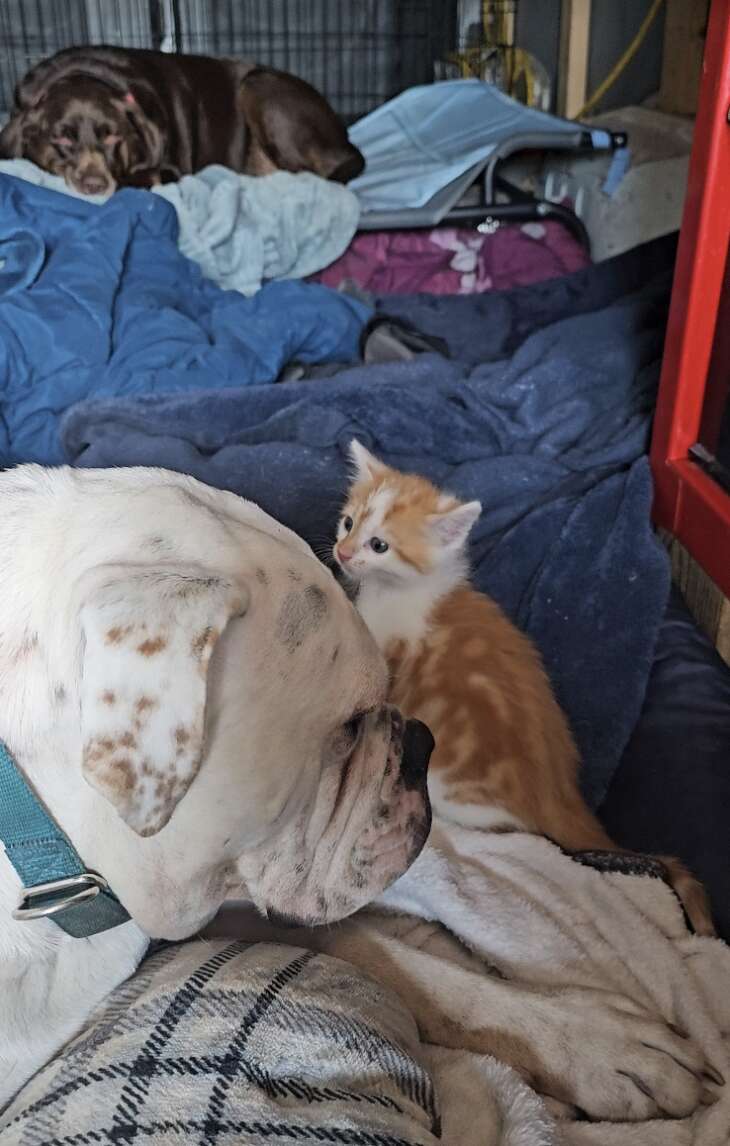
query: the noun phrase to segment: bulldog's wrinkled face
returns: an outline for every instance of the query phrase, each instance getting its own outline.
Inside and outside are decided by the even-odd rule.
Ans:
[[[80,620],[80,647],[81,789],[60,795],[77,823],[65,821],[88,865],[103,874],[138,924],[152,936],[173,939],[189,935],[209,920],[226,898],[249,897],[263,913],[310,925],[341,919],[373,899],[403,873],[423,846],[431,824],[425,774],[433,740],[423,724],[407,722],[387,702],[387,669],[375,643],[338,584],[301,541],[250,504],[181,478],[156,489],[149,480],[136,498],[109,499],[114,511],[103,545],[108,559],[91,564],[75,582],[71,610]],[[93,500],[94,526],[101,536],[103,498]],[[112,484],[145,471],[126,471],[105,480]],[[70,704],[68,697],[57,701],[59,721]]]

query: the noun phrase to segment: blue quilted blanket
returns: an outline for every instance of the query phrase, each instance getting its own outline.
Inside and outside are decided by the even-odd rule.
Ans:
[[[639,713],[669,585],[668,562],[649,525],[651,482],[645,450],[659,367],[674,244],[661,243],[554,283],[494,296],[381,300],[380,309],[391,309],[450,340],[452,359],[431,355],[387,365],[352,368],[329,380],[82,403],[65,418],[64,439],[69,457],[84,466],[153,464],[180,470],[253,499],[321,548],[332,533],[346,481],[346,449],[354,434],[392,464],[424,473],[462,497],[481,499],[485,510],[475,530],[472,553],[475,584],[493,595],[539,646],[583,753],[585,794],[598,806]]]
[[[160,198],[141,191],[123,190],[102,207],[0,174],[0,458],[4,461],[58,462],[63,458],[58,437],[59,416],[72,404],[90,396],[158,395],[274,382],[285,363],[356,360],[360,331],[369,311],[365,306],[320,286],[293,282],[272,282],[250,300],[204,280],[198,267],[177,251],[177,218],[172,207]]]

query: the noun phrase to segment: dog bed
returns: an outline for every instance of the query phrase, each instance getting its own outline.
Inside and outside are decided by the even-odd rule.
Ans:
[[[584,249],[560,223],[548,221],[499,226],[493,233],[482,233],[473,229],[440,228],[429,231],[402,231],[366,232],[355,237],[344,254],[311,278],[337,290],[352,284],[377,295],[425,292],[432,294],[469,294],[508,289],[568,274],[589,264],[589,259]]]
[[[335,1146],[434,1146],[442,1140],[440,1111],[431,1072],[413,1020],[397,998],[344,962],[294,947],[217,940],[162,948],[148,958],[138,973],[111,996],[91,1026],[28,1084],[0,1118],[0,1130],[5,1146],[42,1142],[47,1146],[85,1146],[92,1143],[149,1142],[179,1146],[187,1143],[232,1146],[242,1143],[329,1143]],[[484,1085],[480,1116],[483,1146],[550,1146],[556,1139],[538,1097],[513,1073],[492,1060],[480,1070]]]

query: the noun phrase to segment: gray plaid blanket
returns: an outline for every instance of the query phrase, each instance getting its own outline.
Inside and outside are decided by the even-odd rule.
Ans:
[[[414,1022],[393,996],[344,962],[297,948],[263,944],[199,941],[163,948],[149,957],[138,973],[111,996],[93,1024],[32,1080],[0,1118],[0,1139],[4,1146],[84,1146],[92,1144],[179,1146],[193,1142],[202,1146],[231,1146],[243,1143],[328,1143],[352,1146],[430,1146],[440,1135],[431,1078],[417,1060],[419,1041]]]

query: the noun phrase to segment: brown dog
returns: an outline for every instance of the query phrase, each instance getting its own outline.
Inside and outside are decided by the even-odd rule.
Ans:
[[[240,173],[263,174],[276,170],[309,171],[344,184],[364,168],[363,156],[348,140],[346,130],[326,100],[307,83],[289,74],[234,60],[108,47],[81,47],[64,50],[34,67],[16,87],[14,112],[0,134],[0,157],[25,157],[46,170],[63,177],[70,186],[84,194],[101,194],[122,186],[151,187],[218,162]]]

